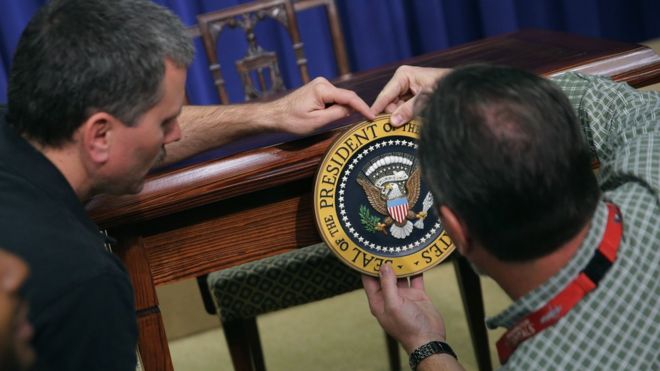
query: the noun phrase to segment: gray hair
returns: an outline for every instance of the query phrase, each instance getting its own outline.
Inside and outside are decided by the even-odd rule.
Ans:
[[[33,17],[21,36],[13,61],[9,81],[8,121],[19,133],[44,145],[57,146],[69,141],[77,128],[93,113],[102,111],[113,115],[128,125],[134,125],[138,118],[157,103],[162,97],[161,87],[165,71],[165,59],[169,60],[179,67],[185,68],[191,63],[194,51],[191,41],[177,16],[166,9],[148,0],[52,0]]]

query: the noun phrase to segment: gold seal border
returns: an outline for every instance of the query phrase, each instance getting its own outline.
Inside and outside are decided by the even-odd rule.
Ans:
[[[365,274],[377,276],[381,265],[386,262],[391,263],[395,273],[398,277],[406,277],[426,271],[447,258],[454,249],[454,245],[445,231],[423,249],[413,254],[401,257],[383,257],[372,254],[356,244],[350,239],[340,223],[340,218],[337,213],[337,208],[334,204],[335,192],[339,187],[340,180],[339,176],[354,154],[377,139],[395,136],[401,136],[418,139],[420,126],[418,122],[414,120],[400,127],[396,128],[390,125],[390,115],[380,115],[373,121],[365,121],[357,124],[340,136],[327,151],[317,173],[314,190],[314,208],[317,227],[323,240],[340,259],[344,263]]]

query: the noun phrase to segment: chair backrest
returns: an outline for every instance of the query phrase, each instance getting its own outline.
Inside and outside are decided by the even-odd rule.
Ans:
[[[298,12],[318,6],[324,6],[325,8],[332,39],[333,48],[337,64],[338,71],[340,76],[346,75],[350,73],[350,70],[347,56],[344,37],[336,5],[335,0],[293,0],[295,12]]]
[[[201,34],[199,27],[196,25],[191,25],[193,26],[186,27],[185,32],[187,36],[194,40],[202,35]],[[184,97],[184,104],[186,105],[190,104],[190,101],[188,96],[188,92],[186,90],[186,93]]]
[[[185,28],[184,33],[192,39],[194,39],[201,36],[201,33],[198,25],[193,25]]]
[[[217,47],[219,36],[225,28],[241,28],[245,33],[248,44],[248,50],[244,57],[236,61],[236,65],[245,93],[245,99],[249,100],[277,93],[286,90],[280,73],[276,53],[270,51],[266,51],[256,42],[255,27],[257,23],[265,18],[271,18],[282,24],[287,30],[291,39],[296,60],[303,83],[309,82],[309,74],[307,68],[307,63],[299,33],[293,5],[290,0],[260,0],[204,14],[197,16],[200,33],[204,43],[215,85],[222,103],[227,104],[229,100],[218,58]],[[256,74],[257,84],[253,83],[253,73]],[[270,86],[266,85],[269,79]],[[268,78],[264,72],[268,72]]]

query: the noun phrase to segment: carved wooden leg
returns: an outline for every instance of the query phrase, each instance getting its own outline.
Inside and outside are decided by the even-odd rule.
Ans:
[[[489,348],[487,331],[485,325],[485,314],[481,287],[478,275],[472,269],[468,262],[460,254],[454,253],[453,261],[462,299],[466,314],[472,342],[475,350],[475,354],[480,371],[492,371],[492,366]]]
[[[138,344],[139,354],[144,371],[166,370],[173,371],[173,366],[171,360],[162,317],[158,307],[155,307],[152,313],[146,314],[147,311],[141,311],[145,314],[138,313],[138,327],[139,333]]]
[[[136,310],[138,318],[138,345],[141,362],[145,371],[173,371],[173,367],[164,326],[159,306],[147,256],[141,237],[126,233],[115,233],[118,243],[114,249],[116,254],[120,257],[126,266],[132,282],[134,290]]]

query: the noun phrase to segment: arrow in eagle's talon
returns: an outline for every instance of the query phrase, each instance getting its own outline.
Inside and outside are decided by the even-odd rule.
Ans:
[[[377,223],[377,225],[375,227],[376,230],[381,231],[386,235],[387,235],[387,230],[385,228],[387,225],[383,223]]]

